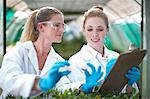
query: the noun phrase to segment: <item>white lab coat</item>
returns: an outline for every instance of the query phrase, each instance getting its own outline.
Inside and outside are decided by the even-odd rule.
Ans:
[[[5,98],[7,94],[11,94],[17,97],[20,96],[26,98],[30,96],[34,96],[38,94],[40,93],[38,92],[34,91],[31,91],[34,83],[35,77],[38,76],[40,77],[47,76],[48,72],[48,70],[52,67],[55,62],[59,61],[63,61],[64,59],[54,51],[54,50],[51,46],[51,50],[48,56],[43,69],[40,74],[40,72],[38,66],[38,64],[37,55],[34,47],[32,42],[30,41],[28,41],[24,43],[17,44],[15,48],[14,48],[4,56],[4,57],[1,69],[0,70],[0,88],[4,89],[3,90],[3,94],[1,95]],[[68,83],[70,82],[65,76],[63,77],[62,77],[56,85],[56,89],[57,87],[60,89],[62,88],[59,88],[66,84],[64,83]]]
[[[73,69],[74,67],[74,71],[73,71],[68,75],[68,79],[69,78],[71,82],[85,82],[85,75],[82,69],[87,69],[91,74],[91,69],[85,64],[88,63],[92,63],[95,67],[97,71],[99,65],[100,67],[101,65],[101,70],[103,73],[103,75],[99,81],[103,82],[104,80],[105,75],[106,77],[106,65],[108,61],[114,58],[117,59],[117,58],[119,55],[119,54],[115,52],[108,49],[104,45],[104,56],[102,57],[103,56],[91,47],[88,45],[84,45],[79,52],[72,56],[69,60],[69,61],[71,65]],[[138,91],[138,88],[136,84],[137,83],[133,84],[133,88],[134,86]],[[126,92],[126,86],[125,86],[122,91],[123,93]],[[79,83],[81,84],[77,86],[81,86],[82,83]]]

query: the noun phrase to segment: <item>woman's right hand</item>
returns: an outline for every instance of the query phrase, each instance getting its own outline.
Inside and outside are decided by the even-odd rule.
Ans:
[[[48,77],[44,78],[40,78],[39,81],[39,85],[40,89],[44,92],[48,90],[53,88],[60,79],[61,77],[69,74],[71,72],[68,70],[66,70],[62,72],[59,72],[59,69],[62,67],[71,65],[67,62],[69,61],[64,61],[62,62],[56,62],[50,70],[49,69]]]
[[[86,80],[85,83],[81,86],[81,90],[86,93],[88,93],[92,92],[92,89],[97,86],[100,85],[101,81],[100,83],[99,80],[102,76],[103,74],[103,72],[101,72],[101,66],[98,67],[98,71],[97,72],[95,68],[91,63],[87,63],[87,65],[91,68],[92,72],[91,74],[86,70],[84,70],[85,76],[86,76]]]

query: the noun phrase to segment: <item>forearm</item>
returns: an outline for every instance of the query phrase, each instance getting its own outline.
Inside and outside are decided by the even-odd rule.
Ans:
[[[17,76],[13,74],[18,74],[16,73],[11,73],[13,72],[6,74],[5,75],[3,78],[0,79],[2,79],[4,83],[0,83],[2,86],[0,86],[2,89],[6,91],[10,94],[17,97],[21,96],[25,98],[29,97],[31,93],[31,91],[33,87],[36,76],[37,75],[31,74],[25,74],[17,75]],[[6,78],[9,77],[10,77],[10,79]]]
[[[127,85],[126,90],[127,94],[128,93],[132,92],[132,88],[134,87]]]

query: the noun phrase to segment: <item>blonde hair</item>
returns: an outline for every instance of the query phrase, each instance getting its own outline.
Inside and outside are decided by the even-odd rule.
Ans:
[[[25,24],[24,28],[20,41],[21,42],[29,41],[29,40],[33,42],[35,42],[39,36],[39,32],[37,28],[38,23],[41,22],[49,21],[54,15],[59,14],[63,16],[63,13],[59,10],[53,7],[43,7],[41,8],[36,10],[31,13],[27,19],[26,23]]]
[[[104,13],[103,12],[103,8],[102,7],[98,5],[99,6],[94,6],[89,9],[89,10],[84,13],[83,27],[84,29],[85,27],[85,23],[87,19],[87,18],[92,17],[99,17],[103,19],[106,24],[107,28],[109,28],[108,24],[109,26],[109,24],[107,15]]]

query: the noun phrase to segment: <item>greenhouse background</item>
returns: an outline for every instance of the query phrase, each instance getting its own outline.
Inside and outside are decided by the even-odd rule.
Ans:
[[[59,44],[54,44],[54,47],[59,54],[66,59],[67,59],[72,55],[76,53],[80,49],[82,45],[86,43],[83,37],[82,32],[82,26],[83,12],[90,8],[91,6],[99,4],[104,7],[104,12],[108,15],[110,24],[110,28],[106,38],[105,39],[105,45],[110,49],[116,51],[120,53],[128,50],[130,45],[131,44],[135,45],[136,48],[146,48],[146,41],[143,41],[144,38],[146,38],[146,33],[144,33],[143,29],[142,13],[143,15],[142,8],[142,0],[94,0],[82,1],[85,2],[81,4],[81,0],[6,0],[6,32],[5,30],[6,36],[6,44],[7,48],[6,51],[9,51],[19,40],[25,24],[28,14],[33,10],[40,7],[45,6],[53,6],[59,9],[64,13],[65,17],[65,22],[67,26],[64,33],[63,42]],[[3,33],[3,1],[0,1],[1,8],[0,9],[0,41],[0,65],[1,63],[4,52],[3,37],[2,31]],[[145,2],[150,2],[147,0],[145,0]]]
[[[110,24],[110,29],[108,34],[105,40],[105,44],[109,49],[114,50],[120,53],[120,52],[127,51],[129,47],[130,44],[134,44],[137,48],[140,48],[141,36],[141,9],[140,4],[139,6],[140,1],[135,2],[134,0],[124,0],[126,1],[118,0],[109,0],[102,3],[101,2],[103,1],[96,0],[93,2],[84,2],[88,5],[89,3],[90,5],[103,4],[102,6],[104,5],[104,9],[106,9],[106,15],[107,13],[109,18]],[[66,44],[62,46],[64,46],[67,48],[63,49],[61,47],[57,46],[58,44],[54,45],[59,53],[66,58],[69,58],[72,54],[76,53],[85,42],[82,40],[84,39],[82,34],[82,15],[83,11],[88,9],[91,6],[87,7],[87,6],[80,9],[75,8],[75,7],[69,12],[70,9],[66,9],[70,7],[71,7],[74,1],[67,1],[67,0],[59,4],[56,3],[60,0],[55,0],[57,1],[51,1],[52,3],[48,5],[60,8],[65,15],[65,19],[67,26],[64,36],[64,39],[62,43],[58,45]],[[47,0],[44,2],[40,0],[32,2],[29,1],[31,0],[23,0],[25,1],[19,0],[7,0],[6,4],[6,45],[9,46],[15,45],[17,41],[19,41],[23,28],[25,22],[28,14],[32,10],[41,6],[42,6],[46,5]],[[126,4],[131,4],[126,7],[126,9],[122,5],[121,7],[120,3],[123,2]],[[116,5],[120,5],[120,7],[117,13],[117,9],[113,8]],[[77,43],[77,48],[74,48],[73,44],[70,43]],[[127,8],[133,8],[132,11],[128,11]],[[78,2],[76,0],[76,6],[80,6]],[[107,3],[105,7],[104,3]],[[121,12],[121,10],[123,11],[125,12]],[[11,47],[7,47],[7,49],[9,48]],[[76,15],[73,14],[75,13]]]

